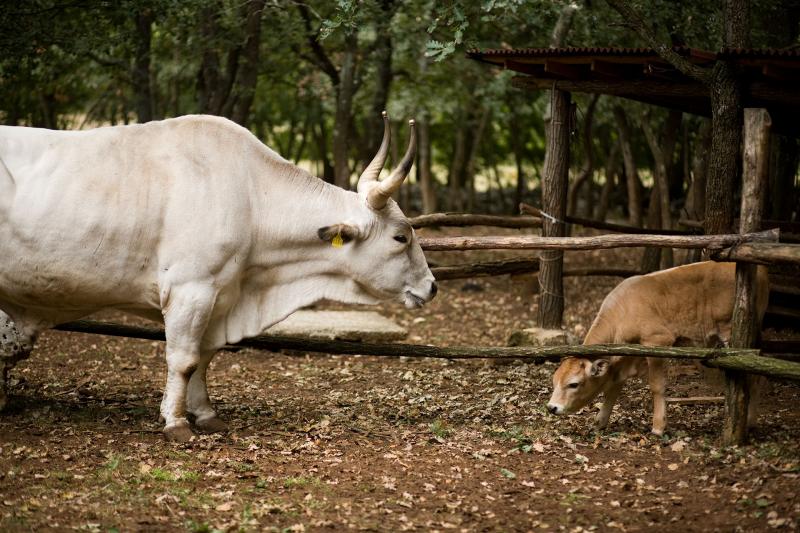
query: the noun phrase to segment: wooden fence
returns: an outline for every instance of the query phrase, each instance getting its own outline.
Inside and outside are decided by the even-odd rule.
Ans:
[[[765,111],[748,109],[745,114],[745,172],[740,233],[725,235],[691,235],[686,232],[644,234],[629,227],[565,217],[567,222],[627,233],[589,237],[545,237],[529,235],[509,236],[421,238],[420,245],[427,251],[501,250],[588,250],[627,247],[650,247],[706,249],[713,260],[737,262],[737,283],[731,349],[647,347],[635,345],[569,346],[531,348],[455,347],[451,348],[406,344],[384,344],[310,340],[286,337],[261,336],[245,340],[228,349],[251,347],[270,350],[297,350],[328,353],[461,359],[518,359],[539,362],[573,356],[611,356],[658,357],[702,360],[706,365],[726,370],[726,418],[723,438],[726,443],[742,443],[746,437],[746,416],[749,394],[746,373],[800,381],[800,363],[764,357],[760,351],[753,348],[758,326],[754,310],[754,264],[800,263],[800,245],[778,243],[780,230],[755,231],[761,226],[762,184],[766,176],[766,140],[770,126]],[[548,227],[541,218],[438,213],[410,219],[413,227],[486,225],[515,228]],[[456,279],[475,276],[509,274],[538,270],[541,265],[537,259],[519,259],[464,265],[433,267],[437,279]],[[57,326],[62,330],[158,340],[164,340],[164,330],[86,321],[77,321]],[[623,269],[580,269],[572,273],[583,275],[632,275],[639,272]],[[527,205],[527,213],[546,216]],[[558,275],[569,275],[571,270],[559,270]]]

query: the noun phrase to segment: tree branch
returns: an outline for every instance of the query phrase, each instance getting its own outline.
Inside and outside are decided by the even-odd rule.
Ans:
[[[642,13],[632,7],[627,0],[606,0],[607,4],[618,13],[626,21],[625,25],[631,28],[662,58],[684,74],[706,84],[711,83],[711,71],[693,64],[674,50],[671,45],[661,41],[645,21]]]
[[[329,76],[334,86],[338,86],[340,82],[339,73],[335,66],[331,61],[318,39],[319,31],[312,28],[311,14],[307,5],[303,4],[297,4],[298,11],[303,19],[307,35],[308,43],[315,57],[314,64]]]

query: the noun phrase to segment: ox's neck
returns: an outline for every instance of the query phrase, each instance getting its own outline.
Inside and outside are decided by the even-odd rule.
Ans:
[[[379,300],[368,294],[348,276],[344,249],[332,247],[319,239],[317,229],[345,222],[364,224],[369,222],[362,219],[369,214],[358,195],[323,182],[295,166],[285,162],[275,161],[267,178],[260,183],[254,197],[261,199],[253,208],[253,241],[248,263],[249,267],[242,280],[241,294],[224,321],[224,331],[219,329],[211,334],[217,341],[236,342],[242,338],[255,335],[299,309],[324,299],[347,303],[376,304]]]

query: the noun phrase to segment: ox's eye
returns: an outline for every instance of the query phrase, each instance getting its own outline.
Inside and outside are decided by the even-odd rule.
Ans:
[[[407,243],[408,241],[407,237],[404,235],[400,234],[393,237],[395,241],[399,242],[400,243]]]
[[[568,384],[568,388],[572,389],[576,389],[579,387],[580,383],[579,382],[576,382]]]

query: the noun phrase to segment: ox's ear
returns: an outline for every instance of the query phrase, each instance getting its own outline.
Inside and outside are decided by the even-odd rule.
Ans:
[[[358,230],[355,226],[348,224],[336,224],[334,225],[321,227],[317,231],[318,237],[322,240],[330,243],[334,246],[340,246],[355,239],[358,235]]]
[[[605,375],[608,371],[610,364],[608,359],[603,358],[592,361],[589,372],[592,377],[600,377]]]

